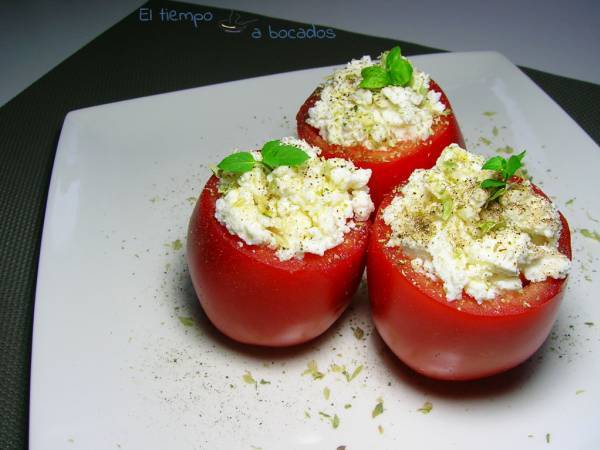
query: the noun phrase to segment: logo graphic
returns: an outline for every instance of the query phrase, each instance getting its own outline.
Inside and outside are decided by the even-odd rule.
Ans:
[[[221,30],[228,33],[239,33],[245,30],[249,24],[258,21],[258,19],[243,20],[240,14],[232,10],[229,15],[227,19],[220,20],[218,23]]]

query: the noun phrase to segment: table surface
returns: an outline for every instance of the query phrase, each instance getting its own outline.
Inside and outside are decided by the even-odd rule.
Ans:
[[[366,18],[354,23],[358,32],[395,37],[388,39],[335,30],[335,39],[287,40],[269,38],[254,39],[248,30],[238,34],[227,33],[216,23],[196,28],[189,23],[144,22],[139,19],[138,5],[129,0],[62,4],[38,0],[5,7],[0,16],[0,207],[0,290],[0,409],[4,413],[0,425],[0,449],[26,448],[27,436],[31,336],[39,247],[49,180],[52,170],[57,140],[66,114],[75,109],[165,92],[276,73],[343,63],[356,55],[375,54],[403,40],[400,44],[407,55],[424,54],[439,51],[413,42],[435,45],[414,29],[393,26],[402,20],[389,4],[376,0],[364,5],[353,3],[344,8],[337,0],[330,1],[328,11],[318,11],[313,0],[306,0],[288,10],[267,0],[260,5],[243,5],[243,9],[309,22],[300,23],[243,13],[241,17],[266,32],[270,26],[280,30],[301,27],[307,30],[312,22],[351,29],[344,21],[356,17]],[[600,140],[600,86],[529,69],[522,70],[547,92],[598,144]],[[542,23],[536,35],[545,34],[538,47],[557,49],[558,40],[569,41],[573,36],[555,23],[559,39],[547,30],[542,16],[549,10],[555,11],[555,19],[571,23],[572,12],[584,7],[591,14],[581,17],[580,35],[584,36],[591,17],[597,17],[598,7],[576,0],[560,13],[550,2],[536,14],[526,13],[531,21],[516,27],[520,30]],[[453,45],[443,34],[437,48],[454,50],[491,49],[507,54],[513,62],[561,73],[520,59],[498,45],[489,45],[483,36],[471,35],[474,47]],[[199,12],[214,11],[215,22],[231,17],[230,10],[157,0],[151,0],[147,6],[157,12],[162,8]],[[567,60],[574,52],[556,59],[566,68],[583,67]],[[463,10],[459,23],[472,22],[471,10]],[[590,63],[597,73],[596,58],[581,58],[581,64]],[[582,38],[581,45],[599,41],[595,30],[595,38]],[[446,21],[436,26],[448,28],[452,18],[439,14]],[[227,8],[238,7],[234,0],[220,2]],[[97,38],[100,33],[125,15],[126,17]],[[596,54],[587,46],[582,55]],[[18,92],[41,76],[38,80],[14,98]],[[500,12],[488,11],[490,15],[506,16]],[[516,29],[507,34],[520,34]],[[523,42],[524,49],[532,42]]]
[[[566,9],[564,2],[556,0],[529,0],[525,9],[521,0],[506,0],[502,2],[483,2],[476,0],[393,2],[384,0],[358,1],[330,0],[324,9],[321,0],[304,0],[300,2],[225,0],[192,0],[188,3],[207,4],[300,22],[320,24],[371,35],[397,39],[452,51],[494,50],[503,54],[516,64],[568,77],[600,84],[600,65],[597,58],[592,57],[600,40],[600,29],[597,25],[600,14],[600,3],[595,0],[572,0]],[[4,6],[0,19],[0,96],[0,106],[5,103],[53,67],[114,24],[141,4],[140,0],[91,0],[84,2],[59,2],[48,0],[20,1]]]

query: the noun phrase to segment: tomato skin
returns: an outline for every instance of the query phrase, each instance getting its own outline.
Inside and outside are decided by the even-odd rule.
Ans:
[[[391,229],[382,220],[381,212],[394,198],[393,191],[383,201],[374,222],[369,246],[367,268],[368,286],[373,320],[380,335],[392,351],[406,364],[417,372],[432,378],[447,380],[467,380],[480,378],[508,370],[525,361],[539,348],[548,336],[557,316],[567,279],[548,279],[542,282],[530,283],[519,293],[506,293],[499,299],[478,305],[474,299],[469,297],[452,302],[446,301],[441,280],[433,281],[413,270],[408,260],[399,249],[385,247]],[[559,242],[559,250],[571,259],[570,232],[565,218],[561,214],[562,230]],[[536,193],[543,195],[535,186]]]
[[[370,150],[361,145],[346,147],[329,143],[319,135],[319,130],[306,123],[309,109],[319,100],[320,94],[318,90],[313,93],[301,107],[296,117],[298,136],[314,146],[321,148],[321,156],[328,158],[340,157],[351,160],[357,167],[372,169],[372,175],[369,182],[370,192],[374,205],[378,206],[384,195],[394,187],[408,179],[411,173],[418,168],[431,168],[435,163],[444,148],[455,142],[465,149],[464,140],[449,101],[445,94],[435,82],[430,80],[430,89],[441,93],[440,101],[448,108],[450,114],[439,117],[432,127],[432,134],[427,140],[401,142],[391,149],[379,150]]]
[[[187,248],[189,270],[199,301],[210,320],[221,332],[239,342],[265,346],[288,346],[305,342],[323,333],[336,321],[349,304],[364,271],[370,223],[362,223],[346,234],[344,242],[323,255],[305,254],[302,260],[280,261],[272,250],[264,246],[249,246],[236,236],[232,235],[215,219],[215,203],[219,196],[217,189],[218,179],[213,176],[207,183],[196,205],[189,224]]]

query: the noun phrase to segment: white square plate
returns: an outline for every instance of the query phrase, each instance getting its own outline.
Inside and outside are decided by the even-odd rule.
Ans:
[[[450,448],[467,449],[545,448],[593,449],[600,443],[600,357],[600,281],[596,272],[600,243],[581,234],[578,229],[599,230],[598,146],[548,97],[502,55],[487,52],[420,56],[413,59],[416,65],[429,72],[448,94],[471,150],[489,155],[506,146],[528,150],[526,165],[535,182],[551,195],[572,224],[575,261],[558,321],[548,342],[524,365],[503,375],[475,382],[445,383],[432,381],[412,373],[389,352],[371,325],[364,285],[359,291],[350,310],[323,336],[298,348],[275,350],[250,348],[230,342],[211,327],[198,304],[185,266],[185,230],[196,198],[210,173],[208,167],[236,148],[250,149],[270,139],[295,134],[295,111],[332,68],[301,71],[193,89],[79,110],[68,114],[60,137],[50,188],[42,242],[36,298],[31,386],[30,445],[33,450],[63,448],[102,449],[281,449]],[[362,365],[362,370],[352,382],[330,369],[331,364],[345,365],[349,372]],[[326,375],[321,381],[302,374],[311,359]],[[384,413],[371,418],[378,398],[384,401]],[[426,401],[434,406],[428,415],[419,410]],[[258,381],[256,386],[243,381],[247,372]],[[353,332],[358,326],[366,333],[361,340]],[[332,427],[332,416],[339,417],[339,427]]]

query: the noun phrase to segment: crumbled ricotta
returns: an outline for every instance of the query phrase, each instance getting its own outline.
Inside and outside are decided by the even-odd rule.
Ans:
[[[305,252],[320,255],[343,242],[344,235],[355,226],[355,221],[366,221],[374,209],[367,184],[371,175],[371,169],[357,169],[352,162],[340,158],[326,159],[318,157],[320,150],[311,146],[304,141],[293,138],[283,138],[282,142],[303,149],[310,157],[305,163],[296,167],[281,166],[269,172],[264,166],[257,164],[252,170],[240,175],[225,175],[220,178],[219,186],[222,196],[217,200],[215,217],[230,233],[239,236],[247,245],[266,245],[275,249],[279,260],[288,260],[294,257],[301,258]],[[261,152],[253,152],[254,159],[261,160]]]
[[[443,281],[446,296],[449,301],[461,298],[463,291],[480,302],[493,299],[502,290],[522,290],[521,273],[528,281],[539,282],[549,278],[565,278],[570,270],[570,260],[557,250],[561,229],[560,217],[552,203],[534,192],[530,183],[512,184],[499,201],[486,205],[488,192],[480,187],[480,182],[493,176],[493,171],[480,170],[485,160],[453,144],[444,150],[432,169],[417,169],[383,213],[384,222],[391,227],[392,233],[387,245],[391,247],[400,246],[411,261],[414,270]],[[495,224],[488,232],[483,225]],[[444,214],[444,207],[451,208],[450,214]]]
[[[446,106],[440,101],[441,93],[429,89],[430,78],[428,74],[414,68],[412,80],[408,86],[388,86],[376,91],[358,88],[362,79],[361,72],[363,68],[377,64],[384,65],[385,53],[378,60],[372,61],[368,55],[358,60],[352,60],[345,68],[338,70],[323,84],[320,94],[320,98],[308,112],[307,123],[318,129],[321,136],[329,143],[345,146],[362,145],[369,149],[380,149],[392,147],[401,141],[427,139],[431,133],[432,126],[436,118],[444,113]]]

